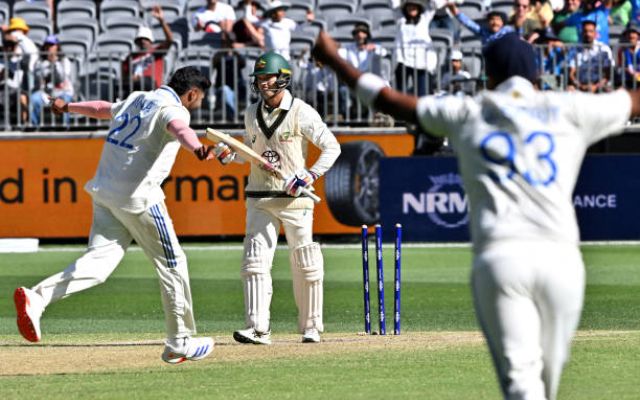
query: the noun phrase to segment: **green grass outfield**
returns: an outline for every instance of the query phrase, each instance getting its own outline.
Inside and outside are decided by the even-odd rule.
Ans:
[[[292,294],[287,251],[278,249],[273,271],[274,285],[272,324],[275,345],[269,348],[234,345],[229,334],[244,325],[242,289],[239,277],[240,247],[187,246],[198,333],[214,336],[219,345],[210,359],[174,366],[165,365],[160,359],[163,319],[157,280],[152,267],[141,251],[131,250],[107,283],[49,306],[42,321],[44,339],[41,345],[26,344],[17,333],[12,297],[15,286],[32,286],[46,276],[60,271],[83,251],[78,247],[44,247],[45,251],[31,254],[0,254],[0,399],[55,398],[102,398],[341,399],[408,398],[431,399],[497,399],[500,395],[486,348],[478,336],[468,282],[471,256],[469,248],[425,248],[407,247],[403,249],[402,336],[381,338],[357,336],[362,329],[362,276],[360,252],[356,245],[349,248],[325,248],[325,342],[318,345],[298,345],[295,307]],[[640,399],[640,245],[592,245],[583,247],[587,269],[587,294],[578,337],[560,389],[560,399]],[[385,256],[386,305],[389,317],[393,309],[393,251],[388,247]],[[91,352],[108,357],[114,351],[106,367],[91,364]],[[377,328],[376,295],[372,293],[372,326]],[[388,320],[387,332],[393,332],[392,320]],[[374,265],[370,266],[373,284],[375,279]],[[139,346],[122,347],[127,341]],[[126,352],[127,359],[117,358]]]

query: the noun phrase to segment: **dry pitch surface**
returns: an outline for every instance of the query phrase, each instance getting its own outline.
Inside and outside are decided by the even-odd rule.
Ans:
[[[0,342],[0,376],[41,375],[111,372],[125,370],[165,367],[174,368],[159,360],[164,344],[159,340],[151,340],[126,342],[97,337],[89,339],[67,338],[54,338],[39,344],[28,344],[18,338],[4,338]],[[479,332],[415,332],[394,336],[374,336],[339,334],[324,334],[322,344],[301,344],[299,335],[274,335],[272,346],[242,345],[237,343],[229,336],[215,336],[216,348],[210,357],[196,363],[184,363],[183,366],[210,363],[228,363],[248,360],[253,362],[270,359],[293,359],[311,355],[336,356],[348,353],[376,351],[421,350],[435,350],[468,346],[484,346],[484,340]],[[582,331],[577,334],[576,340],[597,340],[625,334],[625,331]]]
[[[14,338],[0,341],[0,376],[39,375],[82,373],[112,372],[121,370],[142,369],[162,366],[173,367],[162,362],[160,358],[163,348],[163,342],[158,340],[127,342],[112,341],[103,339],[79,340],[72,344],[69,339],[47,340],[41,344],[29,344]],[[196,363],[184,363],[183,365],[201,365],[205,363],[223,363],[249,360],[254,362],[266,359],[282,359],[304,357],[314,354],[326,356],[368,351],[427,349],[441,349],[471,345],[479,345],[483,343],[483,337],[477,332],[433,332],[429,333],[409,333],[398,336],[374,336],[339,334],[324,334],[320,344],[301,344],[299,335],[272,335],[273,344],[269,346],[247,345],[238,344],[229,336],[214,336],[216,346],[211,356]]]

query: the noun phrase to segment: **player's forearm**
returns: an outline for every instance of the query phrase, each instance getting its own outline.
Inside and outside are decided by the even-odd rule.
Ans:
[[[165,38],[165,43],[169,43],[169,47],[173,41],[173,34],[167,22],[163,19],[162,18],[161,24]]]
[[[317,176],[321,176],[325,174],[328,169],[331,168],[341,153],[341,149],[337,140],[333,134],[327,130],[320,138],[318,145],[321,150],[321,153],[315,164],[308,170]]]
[[[67,107],[69,112],[74,113],[81,114],[91,118],[107,120],[112,118],[111,109],[112,103],[104,101],[99,100],[93,101],[79,102],[69,103]]]
[[[193,152],[202,147],[203,145],[198,138],[197,135],[184,121],[175,119],[177,120],[170,121],[167,126],[167,130],[178,140],[182,147],[191,152]]]
[[[362,73],[345,59],[341,57],[336,54],[336,57],[333,57],[326,61],[327,66],[329,66],[336,74],[338,78],[346,84],[352,89],[355,89],[358,80]]]
[[[390,88],[383,88],[375,99],[374,106],[376,109],[397,119],[413,123],[417,122],[417,117],[416,110],[418,98],[414,96],[402,93]]]

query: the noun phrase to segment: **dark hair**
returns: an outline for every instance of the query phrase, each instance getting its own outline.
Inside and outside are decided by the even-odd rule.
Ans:
[[[198,68],[192,66],[188,66],[179,69],[174,72],[170,79],[168,86],[174,90],[179,97],[195,86],[205,92],[211,87],[211,83],[208,77],[202,74]]]
[[[488,20],[494,17],[497,17],[501,19],[504,26],[507,22],[507,17],[505,13],[500,11],[491,11],[487,13],[486,19]]]
[[[492,77],[497,85],[513,76],[519,76],[528,80],[534,84],[537,78],[536,56],[532,46],[528,43],[520,38],[515,32],[510,32],[488,43],[483,49],[483,55],[485,60],[486,72],[487,76]]]

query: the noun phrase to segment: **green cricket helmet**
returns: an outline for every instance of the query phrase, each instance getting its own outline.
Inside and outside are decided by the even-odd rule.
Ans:
[[[269,51],[258,58],[255,63],[253,72],[249,75],[255,78],[252,84],[252,89],[257,93],[259,89],[256,82],[255,77],[259,75],[277,75],[276,88],[278,91],[287,87],[290,83],[292,75],[290,66],[287,60],[279,54],[273,51]]]

